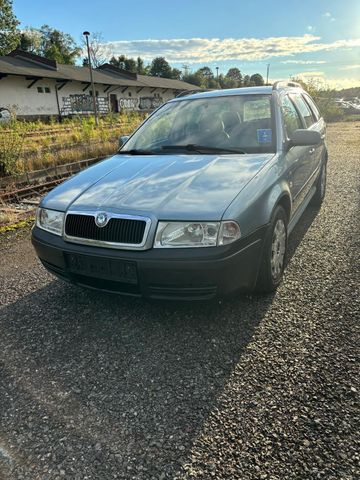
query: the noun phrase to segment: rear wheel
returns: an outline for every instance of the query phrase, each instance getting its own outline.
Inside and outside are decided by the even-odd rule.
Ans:
[[[274,211],[271,222],[265,237],[262,258],[256,287],[256,291],[267,293],[274,291],[281,282],[284,270],[287,247],[287,217],[284,209],[279,205]]]
[[[322,203],[324,199],[326,191],[327,169],[327,163],[328,162],[324,161],[321,167],[320,173],[316,186],[316,191],[312,199],[312,204],[315,205],[320,206]]]

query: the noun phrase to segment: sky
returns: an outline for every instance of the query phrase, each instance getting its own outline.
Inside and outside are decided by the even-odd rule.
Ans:
[[[21,22],[21,29],[30,26],[37,28],[45,24],[71,34],[78,43],[83,31],[101,32],[104,40],[104,50],[108,56],[124,54],[133,57],[141,56],[147,63],[156,56],[164,56],[172,66],[183,69],[186,64],[192,72],[205,65],[224,74],[232,67],[238,67],[243,74],[261,73],[266,78],[266,70],[269,63],[269,81],[286,80],[292,77],[313,78],[335,88],[345,88],[360,85],[360,0],[155,0],[139,0],[135,2],[120,0],[62,0],[58,2],[46,0],[13,0],[14,13]]]

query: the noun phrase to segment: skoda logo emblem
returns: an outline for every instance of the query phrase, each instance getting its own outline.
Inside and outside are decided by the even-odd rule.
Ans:
[[[106,226],[107,222],[108,224],[109,219],[108,215],[104,212],[100,212],[96,214],[95,221],[96,225],[101,228]]]

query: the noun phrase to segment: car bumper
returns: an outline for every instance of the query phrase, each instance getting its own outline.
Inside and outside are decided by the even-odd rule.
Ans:
[[[231,245],[219,247],[180,249],[152,249],[145,251],[127,251],[82,245],[66,242],[60,237],[34,227],[32,234],[32,242],[39,257],[43,264],[50,272],[63,279],[78,285],[127,295],[140,296],[156,299],[204,300],[228,295],[239,290],[252,290],[255,285],[260,261],[265,227],[256,231],[254,234]]]

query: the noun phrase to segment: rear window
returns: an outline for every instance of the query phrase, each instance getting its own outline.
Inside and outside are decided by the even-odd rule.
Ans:
[[[305,99],[305,100],[310,107],[317,121],[320,119],[321,115],[314,101],[311,97],[307,95],[303,95]]]
[[[267,119],[271,119],[271,111],[270,98],[266,97],[263,97],[256,100],[244,101],[243,120],[245,122],[254,120]]]

